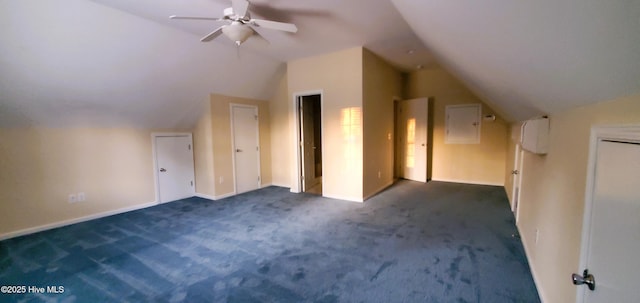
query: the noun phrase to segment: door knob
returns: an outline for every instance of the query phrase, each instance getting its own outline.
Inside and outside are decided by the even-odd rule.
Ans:
[[[161,167],[160,172],[166,172],[166,169],[162,168]]]
[[[586,284],[592,292],[595,288],[595,277],[587,271],[589,269],[585,269],[582,276],[577,274],[572,274],[572,281],[574,285],[581,285]]]
[[[236,149],[236,152],[242,152],[242,150],[240,149]]]

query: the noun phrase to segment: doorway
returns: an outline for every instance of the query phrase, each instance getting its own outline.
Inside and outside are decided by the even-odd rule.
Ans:
[[[297,110],[299,118],[298,131],[298,136],[300,160],[301,191],[303,192],[322,195],[322,173],[323,169],[322,150],[322,133],[321,94],[311,94],[307,95],[299,95],[297,98]]]
[[[195,192],[194,179],[194,164],[192,146],[192,134],[152,134],[155,163],[155,169],[157,202],[164,203],[194,196]]]
[[[249,105],[231,104],[231,123],[232,141],[235,193],[237,194],[259,189],[261,180],[260,173],[260,160],[258,107]]]

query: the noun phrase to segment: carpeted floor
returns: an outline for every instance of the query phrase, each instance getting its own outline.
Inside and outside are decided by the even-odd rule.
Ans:
[[[402,181],[362,204],[329,199],[307,194],[291,194],[286,188],[271,187],[217,201],[192,198],[0,242],[0,285],[63,286],[63,293],[9,295],[0,293],[0,301],[47,302],[51,300],[65,302],[395,302],[540,302],[519,238],[512,236],[516,231],[503,188],[438,182],[422,183]]]

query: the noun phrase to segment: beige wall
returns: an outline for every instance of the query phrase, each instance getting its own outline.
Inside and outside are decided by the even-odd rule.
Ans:
[[[581,270],[578,266],[581,241],[582,224],[586,186],[590,133],[591,127],[597,125],[610,125],[631,124],[640,125],[640,94],[594,105],[578,108],[550,116],[550,142],[548,154],[543,156],[525,152],[518,226],[543,300],[550,303],[575,302],[575,287],[568,282],[570,274]],[[535,243],[535,230],[539,229],[539,240]]]
[[[292,140],[290,126],[293,122],[293,114],[289,110],[293,100],[288,91],[287,80],[287,73],[283,73],[278,81],[276,92],[269,103],[270,114],[271,146],[272,150],[271,154],[272,172],[272,184],[278,186],[287,187],[291,187],[292,177],[291,171],[296,157],[292,153]]]
[[[206,180],[196,188],[198,194],[206,194],[214,198],[229,195],[235,193],[234,184],[233,159],[232,146],[230,108],[231,104],[242,104],[258,106],[259,124],[260,163],[261,183],[263,187],[271,184],[271,154],[269,105],[267,101],[258,100],[212,94],[210,98],[210,115],[204,114],[200,119],[194,132],[194,146],[206,146],[207,143],[196,142],[196,138],[200,138],[203,132],[206,136],[207,130],[201,132],[199,128],[205,124],[207,119],[211,119],[211,149],[205,150],[198,148],[194,149],[196,161],[196,180]],[[206,161],[211,155],[214,166],[209,166]],[[213,195],[203,191],[213,189]],[[206,175],[212,170],[212,179]],[[215,182],[215,184],[209,184],[205,182]]]
[[[323,94],[322,105],[323,179],[323,192],[325,196],[349,200],[362,201],[363,194],[362,155],[362,120],[354,121],[348,129],[342,126],[345,112],[349,109],[362,111],[363,90],[362,77],[363,48],[359,47],[314,57],[291,61],[287,63],[288,95],[292,99],[286,98],[274,101],[287,103],[287,113],[282,112],[285,106],[280,105],[271,107],[280,110],[273,115],[282,116],[289,116],[289,131],[293,134],[295,127],[293,95],[297,93],[322,90]],[[296,179],[295,158],[291,157],[290,175],[292,184]],[[292,154],[295,149],[295,143],[292,139],[288,145],[280,147],[284,153],[287,148]],[[279,176],[285,172],[278,172]]]
[[[442,68],[432,67],[410,73],[405,84],[405,98],[433,97],[433,132],[432,179],[436,180],[497,185],[504,185],[505,179],[505,162],[507,149],[508,125],[496,112],[484,103],[461,83]],[[468,103],[482,104],[482,115],[495,114],[498,118],[493,122],[481,121],[481,144],[445,144],[445,109],[446,105],[464,104]]]
[[[197,193],[210,197],[215,197],[215,191],[214,163],[213,144],[213,132],[210,97],[203,101],[201,115],[193,131],[194,155],[194,162],[196,185],[195,189]]]
[[[363,57],[363,146],[363,160],[364,164],[363,171],[363,194],[366,199],[393,183],[394,173],[394,140],[393,136],[394,130],[394,109],[393,100],[402,96],[402,77],[401,73],[374,54],[364,48]]]
[[[140,207],[156,201],[154,182],[151,130],[133,129],[98,129],[80,128],[76,129],[62,128],[57,129],[29,128],[27,129],[0,129],[0,237],[23,230],[118,210]],[[84,192],[86,196],[86,201],[73,204],[68,203],[68,194]]]

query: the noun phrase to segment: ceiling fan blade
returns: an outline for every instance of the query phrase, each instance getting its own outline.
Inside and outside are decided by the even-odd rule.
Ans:
[[[256,19],[252,19],[251,18],[250,23],[256,26],[262,27],[270,29],[285,31],[294,33],[298,30],[295,24],[290,23],[286,23],[273,21]]]
[[[210,41],[219,36],[222,34],[222,29],[226,26],[221,26],[201,39],[201,42],[206,42]]]
[[[255,41],[265,45],[269,45],[270,44],[268,40],[264,38],[261,34],[254,29],[252,27],[253,34],[251,38]]]
[[[219,21],[223,21],[223,19],[210,17],[193,17],[179,16],[173,15],[168,17],[171,19],[175,19],[194,20],[208,20]]]
[[[244,17],[246,14],[248,9],[249,3],[247,0],[232,0],[232,6],[234,14],[239,15],[237,16]]]

